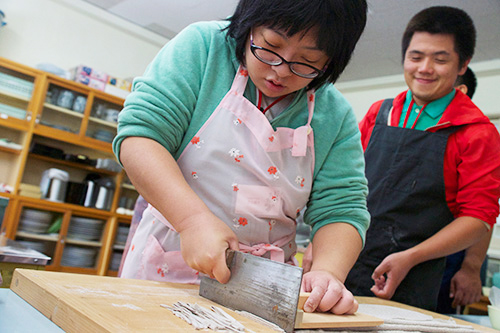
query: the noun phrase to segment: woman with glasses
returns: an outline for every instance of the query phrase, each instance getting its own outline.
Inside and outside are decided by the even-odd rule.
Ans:
[[[361,250],[369,220],[366,204],[367,185],[364,173],[364,161],[356,119],[349,104],[333,85],[346,66],[365,25],[367,6],[365,0],[241,0],[232,16],[225,22],[200,22],[186,28],[167,44],[148,67],[144,75],[136,80],[119,118],[118,134],[114,142],[114,150],[137,189],[149,203],[133,239],[122,269],[121,277],[199,284],[199,274],[205,274],[224,283],[230,279],[230,272],[226,265],[225,254],[227,249],[238,250],[296,265],[295,218],[306,205],[305,222],[312,226],[314,266],[303,278],[302,290],[312,293],[305,305],[305,311],[329,311],[340,314],[356,312],[357,302],[342,283]]]

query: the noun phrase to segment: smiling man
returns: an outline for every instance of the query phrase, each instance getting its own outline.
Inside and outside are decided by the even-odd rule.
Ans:
[[[440,6],[425,9],[411,19],[404,33],[402,42],[404,77],[409,89],[392,99],[374,103],[360,124],[366,163],[366,173],[369,185],[368,208],[372,217],[364,249],[346,281],[346,286],[356,295],[376,296],[431,310],[435,309],[446,256],[470,246],[483,237],[496,221],[500,191],[500,139],[497,129],[467,96],[453,87],[457,77],[465,72],[474,52],[476,34],[474,25],[470,17],[460,9]]]

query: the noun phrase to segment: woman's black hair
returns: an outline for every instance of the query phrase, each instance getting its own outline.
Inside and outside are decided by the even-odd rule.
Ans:
[[[476,31],[472,18],[464,11],[455,7],[441,6],[436,6],[427,8],[419,12],[409,21],[402,38],[402,58],[404,62],[406,52],[413,36],[415,32],[426,32],[432,34],[446,34],[451,35],[454,39],[455,50],[459,56],[459,67],[463,66],[467,60],[471,59],[474,53],[476,41]]]
[[[318,48],[325,52],[330,59],[324,74],[316,78],[309,84],[308,89],[317,88],[327,81],[334,83],[343,71],[349,62],[354,49],[366,25],[367,13],[367,5],[366,0],[240,0],[234,14],[229,18],[228,35],[236,40],[236,56],[240,62],[244,63],[245,48],[251,29],[258,26],[262,26],[283,31],[289,36],[312,29],[318,29]]]
[[[457,77],[457,79],[455,82],[454,86],[456,87],[463,84],[467,87],[467,96],[472,99],[473,96],[477,87],[477,81],[476,77],[474,73],[468,66],[466,72],[462,75]]]

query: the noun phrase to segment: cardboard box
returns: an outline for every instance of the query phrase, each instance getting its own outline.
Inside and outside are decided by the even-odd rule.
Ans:
[[[74,79],[74,81],[84,84],[92,88],[103,91],[105,90],[106,83],[105,81],[101,81],[97,79],[91,77],[87,75],[82,74],[78,74]]]
[[[97,80],[101,81],[106,83],[108,80],[108,74],[102,71],[97,70],[88,66],[87,66],[82,65],[78,66],[72,70],[73,74],[73,77],[76,78],[80,76],[81,75]]]
[[[121,89],[128,91],[132,91],[131,90],[132,83],[131,82],[127,80],[109,76],[107,82],[107,84],[115,87]]]

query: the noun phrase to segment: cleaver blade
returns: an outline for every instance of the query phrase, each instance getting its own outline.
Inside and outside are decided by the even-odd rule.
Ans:
[[[228,283],[222,284],[216,280],[205,276],[201,277],[199,295],[231,309],[249,312],[277,325],[287,332],[293,332],[294,328],[302,278],[303,268],[244,253],[238,251],[228,250],[227,255],[228,266],[231,272],[231,277]]]

